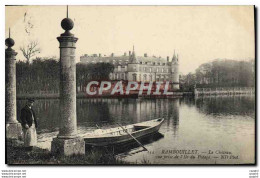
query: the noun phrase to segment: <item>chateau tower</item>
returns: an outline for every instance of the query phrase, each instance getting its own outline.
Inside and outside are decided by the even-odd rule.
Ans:
[[[172,86],[173,90],[178,90],[180,89],[179,84],[179,58],[177,53],[177,57],[174,50],[174,53],[171,64],[171,78]]]
[[[127,65],[128,72],[128,76],[127,77],[129,81],[136,81],[138,80],[137,76],[138,78],[138,70],[139,64],[137,62],[136,56],[135,54],[134,47],[133,45],[133,50],[130,56],[129,57],[129,63]]]
[[[129,57],[130,64],[131,63],[137,63],[136,57],[134,49],[134,45],[133,47],[133,49],[132,53]]]

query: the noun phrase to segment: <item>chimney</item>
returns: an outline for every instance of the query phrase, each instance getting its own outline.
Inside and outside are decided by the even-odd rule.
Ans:
[[[99,53],[99,57],[101,57],[101,53]]]
[[[147,57],[147,53],[144,53],[144,57]]]
[[[167,62],[169,62],[169,56],[167,56]]]
[[[111,53],[111,57],[114,57],[114,53]]]
[[[129,51],[129,56],[131,56],[131,51]]]
[[[124,56],[128,55],[126,54],[128,53],[124,52]]]

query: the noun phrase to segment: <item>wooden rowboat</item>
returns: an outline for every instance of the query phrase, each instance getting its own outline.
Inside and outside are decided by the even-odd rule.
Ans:
[[[84,139],[86,145],[97,146],[105,146],[121,144],[127,142],[135,141],[134,140],[135,137],[136,139],[150,135],[154,134],[154,133],[158,132],[158,131],[164,120],[163,118],[160,119],[156,119],[144,122],[129,125],[121,127],[119,127],[108,129],[98,129],[92,132],[87,134],[81,135]],[[130,133],[131,135],[127,134]],[[133,135],[134,138],[132,138]]]

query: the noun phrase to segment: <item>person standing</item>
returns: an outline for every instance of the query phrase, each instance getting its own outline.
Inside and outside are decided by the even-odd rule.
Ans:
[[[24,144],[25,148],[27,151],[31,151],[33,148],[33,147],[37,145],[37,137],[36,128],[38,127],[35,113],[32,108],[34,101],[33,99],[28,99],[26,106],[22,108],[21,113],[21,124],[23,128],[24,138]]]

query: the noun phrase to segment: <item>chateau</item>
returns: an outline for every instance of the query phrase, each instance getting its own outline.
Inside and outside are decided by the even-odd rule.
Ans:
[[[114,53],[111,54],[111,56],[105,56],[94,54],[91,56],[85,55],[80,57],[80,62],[85,63],[93,63],[104,62],[113,64],[115,67],[114,72],[110,74],[110,80],[117,80],[142,81],[148,82],[151,81],[170,81],[174,90],[179,90],[179,60],[178,55],[174,54],[170,62],[170,59],[168,55],[166,59],[164,58],[153,56],[148,56],[146,52],[143,56],[136,56],[133,46],[133,52],[129,51],[129,54],[125,53],[121,56],[114,56]]]

